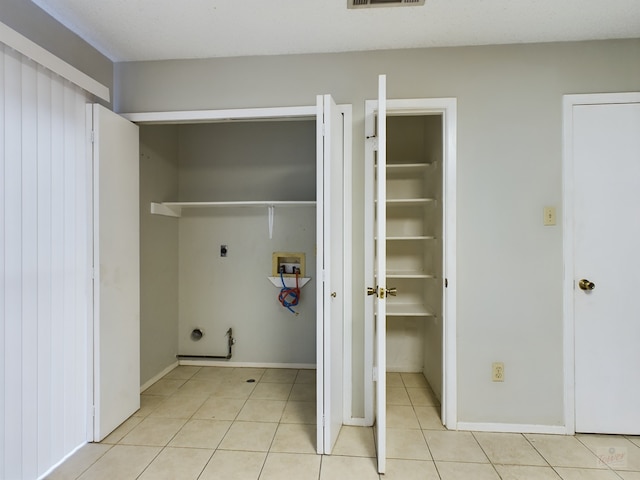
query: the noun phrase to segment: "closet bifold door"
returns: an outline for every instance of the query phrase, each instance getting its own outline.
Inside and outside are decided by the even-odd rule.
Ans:
[[[91,154],[93,165],[93,241],[94,245],[93,316],[93,406],[94,412],[93,441],[100,441],[140,408],[140,287],[139,224],[139,145],[138,126],[99,105],[87,105],[87,124],[91,140]]]
[[[344,413],[344,329],[343,323],[344,287],[344,264],[343,239],[344,217],[343,180],[344,132],[343,117],[331,95],[318,95],[317,100],[317,236],[318,244],[317,271],[322,281],[318,281],[317,358],[317,453],[331,454],[343,423]]]
[[[377,151],[375,168],[376,172],[376,181],[375,185],[376,195],[376,219],[375,236],[376,240],[375,251],[375,267],[376,287],[374,364],[376,385],[375,390],[375,419],[378,472],[384,474],[386,469],[386,321],[387,309],[386,298],[388,294],[386,264],[386,205],[387,201],[386,180],[386,169],[387,165],[386,150],[387,137],[386,132],[386,75],[380,75],[378,91],[377,136]]]

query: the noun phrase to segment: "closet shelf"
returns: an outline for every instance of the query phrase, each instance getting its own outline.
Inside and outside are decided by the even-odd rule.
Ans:
[[[181,217],[183,208],[216,208],[220,207],[224,208],[233,207],[267,207],[268,215],[268,221],[269,239],[273,238],[273,229],[274,223],[275,207],[284,207],[315,206],[317,201],[226,201],[224,202],[167,202],[159,203],[151,202],[151,214],[173,217]]]
[[[404,206],[419,206],[431,204],[436,202],[436,198],[418,198],[396,199],[390,199],[388,198],[386,202],[387,207]]]
[[[419,279],[435,279],[436,277],[435,275],[426,273],[421,271],[401,271],[387,270],[386,275],[387,278],[396,278]]]
[[[435,240],[438,238],[434,236],[388,236],[384,239],[387,241],[406,241],[427,240]],[[377,241],[378,240],[378,236],[373,238]]]
[[[315,206],[317,201],[224,201],[220,202],[163,202],[161,203],[151,202],[151,213],[154,214],[175,217],[180,217],[183,208],[206,208],[229,207],[282,207],[305,206]]]
[[[396,304],[387,302],[386,309],[386,316],[403,317],[433,317],[436,315],[424,305],[420,304]]]

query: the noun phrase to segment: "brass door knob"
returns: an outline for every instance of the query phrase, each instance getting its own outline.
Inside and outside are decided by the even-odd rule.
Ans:
[[[580,289],[587,291],[590,291],[595,289],[595,284],[587,279],[581,279],[578,284]]]
[[[331,293],[331,297],[336,298],[337,294],[335,291]]]
[[[397,294],[397,289],[396,287],[392,287],[386,289],[387,296],[396,296]]]
[[[377,288],[369,287],[367,289],[367,295],[369,296],[378,294],[377,293]]]

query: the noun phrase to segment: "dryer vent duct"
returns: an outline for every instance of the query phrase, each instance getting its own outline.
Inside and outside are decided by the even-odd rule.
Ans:
[[[350,9],[380,7],[407,6],[419,6],[425,4],[425,0],[347,0],[347,7]]]

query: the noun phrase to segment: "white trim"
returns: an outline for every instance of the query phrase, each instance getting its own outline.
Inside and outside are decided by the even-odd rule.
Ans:
[[[565,426],[549,425],[517,424],[489,423],[459,422],[457,425],[457,430],[462,431],[490,432],[511,433],[525,433],[567,435]]]
[[[309,118],[316,118],[316,106],[293,106],[288,107],[247,108],[237,109],[213,110],[173,111],[126,113],[120,114],[125,118],[133,122],[143,124],[162,124],[239,121],[262,120],[293,120]]]
[[[68,460],[78,452],[82,448],[90,442],[86,442],[79,445],[72,450],[59,461],[48,469],[48,470],[38,477],[38,480],[46,479],[52,472]]]
[[[574,215],[573,148],[572,141],[573,121],[572,108],[579,105],[616,104],[627,103],[640,103],[640,92],[627,92],[623,93],[579,94],[563,95],[563,130],[562,134],[563,144],[562,169],[563,224],[563,353],[564,391],[564,408],[565,434],[575,434],[575,332],[573,294],[574,290],[574,261],[573,252],[574,238],[573,229]]]
[[[66,79],[79,87],[101,99],[110,102],[110,95],[109,88],[82,72],[11,28],[0,21],[0,41],[15,50],[58,75]]]
[[[343,371],[343,390],[344,394],[343,403],[343,423],[350,425],[360,425],[360,423],[351,423],[363,421],[365,419],[353,419],[352,414],[353,382],[352,344],[353,322],[353,308],[352,304],[353,292],[352,278],[353,274],[353,262],[352,258],[353,244],[353,231],[352,208],[353,199],[352,156],[352,105],[338,105],[338,109],[343,115],[343,224],[343,337],[344,346]]]
[[[443,275],[448,281],[443,308],[444,325],[443,330],[443,423],[449,429],[456,430],[459,426],[457,419],[457,380],[456,295],[457,289],[456,244],[456,191],[457,179],[456,175],[457,113],[457,98],[423,98],[421,99],[399,99],[387,100],[387,112],[396,115],[409,115],[439,113],[443,115],[444,129],[443,174],[445,183],[443,187],[444,219],[443,232],[445,238],[443,258]],[[365,329],[364,333],[365,349],[365,418],[373,424],[373,326],[366,319],[373,318],[373,303],[368,301],[365,303]],[[365,160],[365,252],[373,252],[373,212],[368,210],[366,205],[373,205],[373,164]],[[375,128],[372,113],[377,111],[378,100],[365,100],[365,158],[369,158],[375,148]],[[365,282],[369,282],[373,277],[373,267],[367,256],[365,260]]]
[[[191,360],[185,359],[180,359],[178,362],[179,365],[195,366],[201,366],[232,367],[270,368],[277,369],[317,369],[315,364],[296,363],[294,364],[286,363],[275,363],[253,362],[232,362],[225,360],[217,360],[213,359],[209,360],[205,359],[195,359]]]
[[[173,370],[180,365],[180,361],[176,361],[171,364],[162,371],[156,375],[140,386],[140,393],[144,392],[148,388]]]

